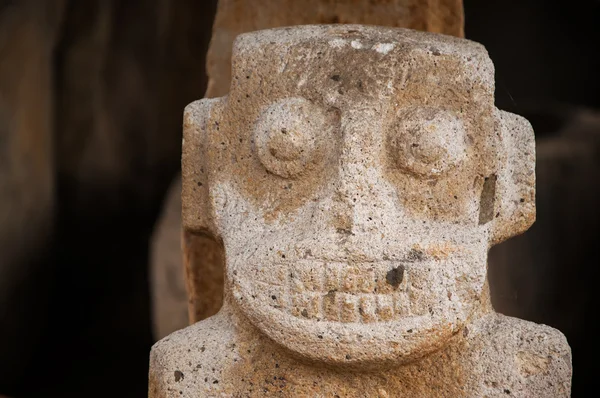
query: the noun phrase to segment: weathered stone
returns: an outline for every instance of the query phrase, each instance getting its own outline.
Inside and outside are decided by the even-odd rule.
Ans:
[[[537,220],[533,227],[524,234],[495,247],[489,253],[490,284],[494,308],[501,313],[556,327],[564,333],[572,350],[574,375],[572,397],[587,396],[596,378],[595,368],[587,366],[595,359],[595,351],[589,348],[590,341],[594,341],[595,330],[589,327],[589,320],[594,317],[596,305],[595,290],[598,279],[597,258],[598,225],[600,221],[600,192],[595,188],[595,181],[600,180],[600,163],[597,158],[600,151],[600,111],[570,109],[564,107],[549,109],[550,116],[560,122],[550,124],[553,130],[546,130],[546,138],[536,130],[536,172]]]
[[[206,297],[221,297],[224,277],[224,260],[221,250],[211,250],[214,239],[205,235],[186,234],[182,236],[186,240],[183,265],[182,258],[181,191],[181,180],[179,177],[172,185],[162,214],[156,226],[152,244],[151,275],[153,306],[153,324],[154,336],[157,340],[188,325],[189,319],[194,319],[201,314],[218,312],[223,300],[202,300],[188,304],[188,298],[197,300]],[[205,259],[204,264],[208,266],[212,265],[216,268],[206,268],[199,272],[193,269],[187,269],[184,265],[189,266],[201,262],[196,258],[201,256]],[[222,257],[216,258],[205,257],[209,255],[217,255]],[[194,309],[197,313],[187,313]],[[212,246],[206,247],[207,243]]]
[[[232,83],[228,97],[198,101],[186,107],[184,122],[182,209],[184,228],[222,242],[226,252],[225,305],[215,316],[166,337],[153,347],[150,364],[150,397],[237,396],[394,396],[479,397],[483,396],[566,397],[570,395],[571,355],[565,337],[556,329],[496,314],[491,307],[486,279],[488,247],[526,230],[535,220],[534,134],[526,119],[494,108],[494,68],[483,46],[470,41],[408,30],[348,25],[325,25],[268,30],[239,36],[233,50]]]
[[[216,314],[222,306],[223,295],[225,259],[221,243],[204,234],[194,234],[183,231],[181,247],[183,251],[183,259],[187,292],[188,314],[188,320],[185,324],[181,324],[178,329],[182,328],[189,324],[189,320],[198,320],[206,318],[207,314]],[[177,259],[181,260],[181,251]],[[201,264],[204,268],[198,269]]]
[[[287,26],[308,24],[355,23],[360,24],[407,28],[464,37],[464,20],[462,0],[437,0],[426,2],[418,0],[313,0],[302,1],[260,0],[256,1],[222,0],[219,1],[213,29],[213,36],[207,56],[207,73],[209,80],[206,97],[211,98],[226,95],[231,81],[231,52],[233,40],[240,34],[257,30]]]
[[[410,28],[463,37],[464,33],[464,21],[462,0],[438,0],[426,2],[414,0],[369,1],[359,0],[310,0],[301,2],[275,0],[257,1],[220,0],[213,28],[213,35],[207,58],[207,72],[209,79],[206,97],[211,98],[226,95],[229,89],[231,77],[231,51],[234,38],[239,34],[263,29],[304,24],[340,23],[352,23]],[[211,283],[222,281],[223,267],[223,248],[220,243],[204,235],[196,236],[186,230],[183,245],[185,267],[188,278],[190,311],[190,322],[192,323],[215,314],[222,305],[223,284],[215,286]],[[196,286],[194,281],[201,281],[202,286]]]

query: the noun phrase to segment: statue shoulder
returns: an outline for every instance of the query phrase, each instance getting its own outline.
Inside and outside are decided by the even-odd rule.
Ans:
[[[471,343],[481,347],[473,351],[474,366],[479,367],[477,373],[482,379],[483,386],[491,396],[500,392],[514,396],[533,397],[570,397],[572,369],[570,348],[564,335],[552,327],[498,314],[492,313],[474,323],[471,327]]]
[[[220,377],[224,369],[233,359],[228,357],[228,351],[234,356],[236,335],[235,330],[224,316],[218,314],[214,316],[171,334],[154,344],[150,354],[149,385],[149,398],[160,398],[188,396],[197,396],[204,393],[219,395],[220,384]]]

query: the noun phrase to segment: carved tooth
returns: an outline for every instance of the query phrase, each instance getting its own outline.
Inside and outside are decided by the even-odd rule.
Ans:
[[[410,269],[411,272],[406,275],[409,279],[407,281],[410,288],[415,288],[418,290],[422,290],[427,288],[428,284],[428,274],[421,269]]]
[[[373,267],[368,267],[360,277],[357,283],[357,287],[360,292],[367,293],[372,293],[376,285],[375,282],[375,271]]]
[[[394,305],[392,295],[383,295],[379,294],[381,295],[377,295],[377,313],[379,320],[383,322],[392,320],[394,312]]]
[[[295,265],[290,265],[286,268],[288,268],[288,273],[287,278],[289,282],[288,284],[290,293],[293,294],[301,294],[306,290],[300,276],[300,272]]]
[[[383,266],[378,267],[375,271],[375,287],[374,292],[378,294],[392,294],[395,290],[394,286],[388,281],[388,272],[393,269],[393,265],[388,263]]]
[[[331,290],[323,296],[323,301],[322,305],[324,318],[329,321],[333,321],[335,322],[339,321],[340,314],[339,307],[337,300],[338,294],[336,290]]]
[[[356,290],[357,279],[360,274],[360,270],[357,266],[353,265],[347,265],[342,272],[341,289],[342,292],[355,292]]]
[[[311,293],[307,307],[308,317],[311,319],[323,319],[323,316],[321,294],[317,293]]]
[[[266,295],[266,299],[270,306],[281,310],[285,310],[287,306],[288,297],[285,290],[284,286],[275,286],[264,284],[263,287]]]
[[[305,309],[306,305],[306,301],[304,301],[302,295],[300,294],[292,294],[290,298],[290,302],[289,313],[294,316],[297,317],[302,317],[302,310]]]
[[[410,306],[408,294],[405,292],[398,292],[393,295],[394,307],[394,311],[395,315],[402,317],[410,315]]]
[[[359,300],[359,313],[363,323],[372,323],[377,321],[377,317],[376,313],[377,307],[376,299],[375,295],[370,294],[368,295],[362,295]]]
[[[324,291],[327,292],[332,291],[336,291],[340,290],[340,279],[343,265],[338,263],[330,263],[332,264],[327,264],[325,274],[325,280]]]
[[[291,311],[292,315],[300,318],[313,319],[322,319],[321,302],[320,298],[317,294],[311,293],[305,293],[303,294],[297,294],[293,296],[291,302],[292,302]]]
[[[348,266],[345,273],[342,283],[343,291],[354,293],[369,293],[373,292],[375,285],[373,268],[369,265],[365,266]]]
[[[270,285],[275,285],[284,286],[289,277],[289,270],[285,265],[268,263],[256,266],[256,280],[263,282]]]
[[[357,322],[359,318],[358,307],[357,303],[358,297],[354,295],[350,294],[340,294],[339,298],[341,302],[341,322],[348,323]]]
[[[410,310],[411,315],[418,315],[416,316],[425,315],[429,311],[427,303],[429,301],[424,297],[426,296],[423,291],[415,287],[410,286],[408,295]]]
[[[305,289],[309,291],[321,291],[323,285],[323,281],[325,272],[325,268],[323,263],[311,261],[299,265],[297,272],[299,278]]]

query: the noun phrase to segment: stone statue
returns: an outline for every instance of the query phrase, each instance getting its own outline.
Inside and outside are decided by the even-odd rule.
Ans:
[[[240,35],[234,44],[231,91],[227,97],[194,102],[185,111],[182,174],[184,227],[222,240],[226,255],[226,285],[224,306],[216,315],[166,337],[153,347],[150,363],[150,397],[254,397],[275,396],[348,397],[569,397],[572,355],[564,337],[558,330],[494,313],[488,298],[486,259],[489,247],[526,230],[535,220],[534,134],[527,120],[494,108],[494,68],[483,46],[466,40],[410,30],[354,25],[322,25],[275,29]]]
[[[264,29],[300,25],[336,23],[372,25],[407,28],[464,37],[463,0],[341,0],[219,0],[213,25],[213,33],[206,59],[208,86],[205,94],[206,98],[220,97],[228,93],[231,81],[231,56],[233,40],[240,34]],[[177,266],[181,260],[179,245],[168,232],[157,235],[165,241],[156,240],[158,250],[153,264],[155,289],[155,326],[159,336],[166,330],[174,331],[189,325],[167,321],[172,318],[171,312],[180,312],[171,304],[183,299],[188,303],[189,323],[194,323],[217,313],[222,306],[224,289],[224,248],[207,234],[196,234],[188,230],[184,230],[181,242],[185,272],[185,281],[187,296],[179,297],[173,294],[173,290],[162,289],[164,276],[181,271]],[[174,185],[170,195],[181,197],[181,186]],[[164,251],[178,254],[174,256],[165,255]]]

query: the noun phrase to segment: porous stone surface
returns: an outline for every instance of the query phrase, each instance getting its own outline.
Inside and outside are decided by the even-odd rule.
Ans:
[[[207,56],[207,73],[210,78],[206,96],[210,98],[226,95],[231,81],[231,69],[225,66],[230,65],[233,39],[240,34],[264,29],[307,24],[330,24],[334,23],[347,24],[360,24],[407,28],[464,37],[464,17],[462,0],[431,0],[427,2],[415,0],[307,0],[300,2],[292,0],[219,0],[213,31],[213,35]]]
[[[595,369],[586,365],[594,362],[595,350],[589,350],[589,342],[593,340],[594,331],[586,320],[594,316],[595,286],[598,279],[598,270],[588,264],[595,264],[597,232],[600,215],[600,191],[590,188],[589,182],[600,180],[600,164],[597,159],[600,148],[600,114],[598,110],[574,108],[561,105],[547,108],[546,120],[558,120],[544,129],[544,123],[536,133],[536,173],[537,221],[526,233],[494,247],[489,254],[490,283],[493,307],[500,313],[554,326],[566,335],[572,351],[574,375],[572,397],[589,395],[596,378]]]
[[[432,0],[425,2],[416,0],[306,0],[301,2],[284,0],[219,0],[213,28],[213,34],[207,56],[207,74],[209,78],[206,98],[213,98],[228,94],[231,80],[231,55],[233,40],[240,34],[263,29],[306,24],[349,23],[408,28],[446,34],[460,37],[464,37],[464,17],[462,0]],[[224,249],[221,243],[206,235],[195,235],[189,231],[185,231],[182,243],[190,307],[189,310],[191,323],[204,319],[216,313],[222,305],[223,298]]]
[[[445,348],[418,361],[398,366],[388,366],[376,371],[327,367],[296,359],[286,350],[264,336],[245,320],[224,308],[219,314],[175,333],[156,344],[151,355],[150,397],[335,397],[570,397],[570,353],[563,335],[552,328],[492,313],[478,319],[453,337]]]
[[[234,47],[230,96],[196,102],[185,108],[182,187],[183,226],[190,231],[205,234],[222,243],[226,252],[225,303],[218,315],[166,337],[153,347],[150,364],[150,397],[209,396],[392,396],[481,397],[486,396],[565,397],[570,395],[571,353],[563,334],[552,328],[496,314],[490,306],[487,285],[487,252],[491,246],[527,229],[535,219],[534,134],[527,120],[494,108],[494,68],[483,46],[466,40],[409,30],[353,25],[323,25],[268,30],[239,36]]]

